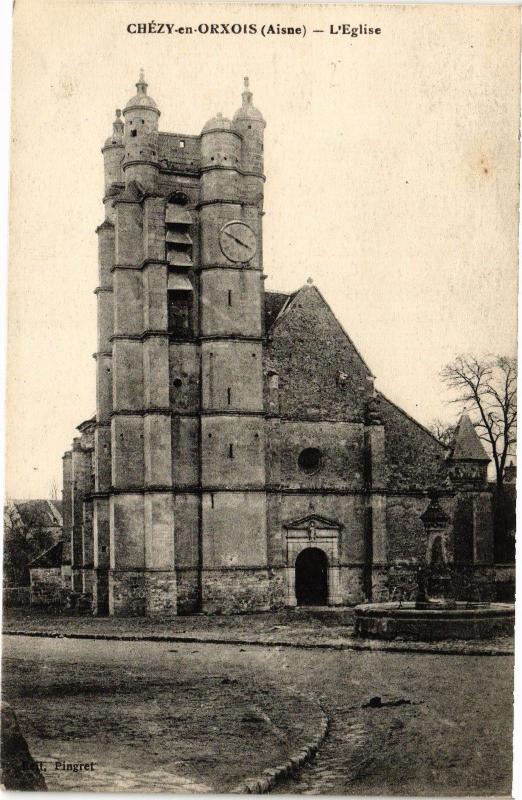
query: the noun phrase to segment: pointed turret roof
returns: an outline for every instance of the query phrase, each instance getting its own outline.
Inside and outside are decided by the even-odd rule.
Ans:
[[[104,145],[105,147],[113,145],[123,145],[123,136],[124,126],[123,122],[121,118],[121,109],[116,109],[116,117],[113,123],[113,131],[112,135],[107,138]]]
[[[244,89],[242,93],[242,106],[234,115],[233,120],[234,122],[243,121],[251,121],[260,122],[263,126],[267,125],[260,111],[252,103],[253,94],[249,85],[249,77],[244,77]]]
[[[486,462],[491,461],[485,450],[473,424],[467,413],[463,413],[457,426],[455,431],[452,452],[452,460],[472,460]]]
[[[130,99],[127,103],[124,110],[124,114],[133,109],[146,109],[154,111],[159,117],[160,113],[156,103],[147,93],[148,83],[145,81],[144,70],[140,69],[138,82],[135,84],[137,89],[137,94]]]

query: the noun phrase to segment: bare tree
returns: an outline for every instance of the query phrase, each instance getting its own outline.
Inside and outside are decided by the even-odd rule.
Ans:
[[[456,427],[456,426],[444,422],[438,418],[437,418],[427,427],[431,434],[443,444],[450,446],[452,442]]]
[[[48,527],[44,525],[36,510],[25,509],[23,520],[14,502],[7,502],[4,508],[4,582],[7,587],[22,586],[29,586],[29,563],[35,558],[54,544],[54,538]]]
[[[53,501],[58,500],[58,487],[56,479],[53,479],[50,486],[50,499]]]
[[[495,466],[497,491],[501,495],[503,488],[504,470],[508,456],[514,454],[517,426],[517,359],[505,356],[492,355],[481,358],[471,355],[458,355],[454,361],[444,367],[440,376],[448,388],[456,393],[451,402],[457,404],[467,411],[477,430],[479,437],[487,444]]]

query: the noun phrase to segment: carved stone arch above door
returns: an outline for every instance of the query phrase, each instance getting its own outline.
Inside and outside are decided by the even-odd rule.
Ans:
[[[328,605],[338,605],[342,602],[339,593],[339,568],[340,534],[343,526],[340,522],[312,513],[306,516],[283,523],[285,531],[284,539],[285,544],[287,604],[293,606],[297,605],[297,599],[295,593],[295,570],[296,560],[303,551],[309,548],[317,548],[323,551],[328,561]]]

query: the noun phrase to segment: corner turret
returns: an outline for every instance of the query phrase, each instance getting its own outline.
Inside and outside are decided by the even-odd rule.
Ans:
[[[463,413],[456,428],[450,451],[450,471],[452,482],[457,485],[467,485],[479,488],[487,484],[487,469],[490,459],[486,452],[471,420],[467,413]]]
[[[158,121],[160,112],[155,101],[147,93],[147,85],[142,68],[136,87],[138,92],[127,103],[124,109],[123,114],[125,121],[123,170],[126,185],[135,180],[146,189],[152,190],[155,185],[158,168]]]
[[[242,159],[242,166],[245,171],[263,175],[263,146],[264,130],[266,123],[261,113],[252,103],[253,94],[249,87],[249,77],[244,77],[244,89],[242,93],[242,105],[234,115],[233,120],[234,129],[243,136]]]
[[[105,141],[104,145],[101,151],[104,157],[104,163],[105,195],[110,194],[110,188],[113,184],[122,182],[123,176],[121,167],[124,149],[123,139],[124,127],[121,117],[122,113],[120,109],[116,109],[116,118],[113,123],[113,132]]]

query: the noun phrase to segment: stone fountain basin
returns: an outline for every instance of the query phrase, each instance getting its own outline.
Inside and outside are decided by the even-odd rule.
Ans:
[[[400,604],[396,602],[363,604],[355,607],[354,611],[355,625],[355,635],[362,638],[382,639],[389,640],[398,639],[424,641],[488,639],[514,635],[515,608],[513,604],[495,603],[468,603],[459,601],[448,607],[432,605],[428,608],[416,608],[414,601]]]

